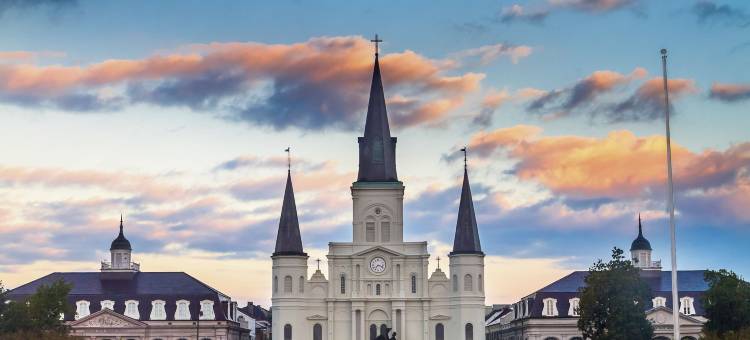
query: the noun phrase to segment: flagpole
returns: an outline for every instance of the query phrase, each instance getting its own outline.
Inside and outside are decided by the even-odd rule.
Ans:
[[[661,52],[663,73],[663,80],[665,107],[666,137],[667,155],[668,187],[668,209],[670,217],[671,256],[671,261],[672,303],[674,339],[680,340],[679,318],[678,295],[677,270],[676,241],[675,218],[674,213],[675,209],[673,180],[672,169],[671,144],[670,125],[670,109],[668,93],[667,66],[667,50],[662,48]]]

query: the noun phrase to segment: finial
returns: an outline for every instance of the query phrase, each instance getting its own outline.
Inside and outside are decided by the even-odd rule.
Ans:
[[[376,34],[375,37],[376,38],[370,41],[375,43],[375,55],[378,56],[379,54],[379,43],[384,41],[378,38],[380,37]]]
[[[320,268],[320,264],[321,260],[318,258],[317,260],[316,258],[317,265],[317,269],[319,272]]]
[[[662,56],[665,57],[667,56],[667,49],[663,48],[662,47],[661,51],[660,51]]]
[[[123,215],[121,212],[120,224],[119,226],[121,234],[123,231]]]
[[[288,163],[288,172],[290,172],[291,168],[291,148],[290,146],[283,150],[287,153]]]
[[[467,147],[465,146],[459,151],[463,152],[464,156],[464,168],[467,169]]]
[[[440,258],[438,255],[437,260],[437,269],[440,269]]]
[[[640,235],[642,235],[642,226],[641,219],[641,215],[639,212],[638,218],[639,234]]]

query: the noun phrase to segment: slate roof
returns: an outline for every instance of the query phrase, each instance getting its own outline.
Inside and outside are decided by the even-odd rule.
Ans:
[[[270,312],[259,306],[248,302],[248,306],[238,308],[241,312],[253,318],[257,321],[269,321],[271,318]]]
[[[214,302],[214,313],[217,320],[227,320],[226,312],[226,303],[222,303],[222,293],[183,272],[136,272],[132,280],[101,280],[101,272],[55,272],[18,287],[8,292],[8,298],[14,300],[21,300],[36,292],[37,288],[42,285],[49,285],[61,279],[73,286],[67,299],[75,312],[76,301],[83,300],[90,301],[90,314],[101,310],[100,302],[104,300],[111,300],[115,302],[114,311],[124,315],[125,301],[130,300],[139,301],[140,320],[148,320],[151,310],[151,301],[156,300],[162,300],[166,302],[165,308],[168,321],[174,320],[176,308],[176,301],[183,300],[190,301],[189,307],[192,320],[197,320],[201,300],[210,300]],[[74,315],[65,315],[65,321],[74,321]]]
[[[457,220],[452,254],[483,254],[481,247],[471,191],[469,182],[467,169],[465,168]]]
[[[280,218],[276,241],[275,250],[272,256],[282,256],[286,255],[301,256],[307,256],[303,249],[293,188],[290,171],[288,174]]]
[[[398,182],[395,157],[396,137],[391,137],[385,100],[378,57],[376,54],[365,126],[364,137],[358,138],[359,148],[359,163],[358,182]]]
[[[543,303],[544,298],[553,298],[557,300],[557,306],[560,317],[568,317],[569,304],[568,300],[579,295],[579,290],[585,286],[585,278],[589,271],[576,271],[544,287],[533,293],[530,301],[531,317],[542,317]],[[700,301],[704,292],[709,289],[708,283],[704,280],[704,270],[688,270],[686,271],[678,271],[678,286],[680,298],[688,296],[694,298],[695,315],[703,315],[704,310]],[[671,271],[654,272],[650,271],[641,271],[642,277],[651,289],[653,297],[659,296],[667,299],[666,306],[671,306]],[[652,306],[650,302],[646,309],[651,309]]]

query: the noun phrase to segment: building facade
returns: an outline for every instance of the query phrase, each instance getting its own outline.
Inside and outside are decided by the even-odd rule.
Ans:
[[[110,246],[110,262],[102,262],[100,272],[56,272],[18,287],[8,292],[7,297],[12,300],[22,301],[36,292],[40,285],[49,285],[60,280],[72,285],[67,301],[73,308],[73,313],[60,316],[71,329],[70,334],[84,340],[186,340],[190,339],[211,340],[249,340],[249,329],[243,328],[238,321],[237,304],[226,295],[183,272],[141,272],[139,264],[132,262],[132,250],[130,242],[124,237],[122,218],[119,235]]]
[[[359,150],[359,171],[357,180],[351,186],[353,209],[353,240],[346,242],[330,242],[327,258],[328,270],[327,276],[319,269],[308,279],[308,256],[303,250],[290,171],[287,179],[275,250],[272,256],[272,302],[273,338],[281,340],[371,340],[384,333],[397,339],[420,340],[478,340],[484,338],[484,255],[481,248],[467,171],[464,175],[453,250],[449,255],[449,274],[439,269],[430,274],[428,270],[429,255],[426,242],[409,242],[404,240],[403,208],[404,184],[398,180],[396,168],[396,139],[390,132],[378,57],[376,53],[364,135],[358,138]]]
[[[576,271],[536,291],[512,305],[497,309],[488,315],[486,322],[487,340],[583,340],[582,334],[577,326],[578,316],[579,290],[586,286],[584,281],[589,271]],[[649,241],[644,236],[639,216],[639,232],[637,237],[632,243],[630,248],[632,263],[641,270],[641,276],[651,289],[653,299],[650,304],[644,307],[644,312],[654,326],[654,340],[673,340],[673,320],[671,307],[671,271],[662,271],[660,261],[653,261],[651,257],[652,249]],[[678,271],[678,279],[681,340],[700,340],[702,326],[707,321],[701,301],[702,296],[709,287],[704,278],[704,270],[694,270],[690,271]]]

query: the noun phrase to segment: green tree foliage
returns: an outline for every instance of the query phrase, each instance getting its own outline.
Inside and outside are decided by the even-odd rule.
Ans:
[[[51,339],[66,338],[68,330],[64,323],[59,316],[64,313],[68,314],[73,312],[71,307],[67,302],[67,297],[72,287],[60,280],[52,284],[40,286],[35,293],[23,301],[13,301],[3,306],[3,310],[0,314],[0,339]]]
[[[733,272],[722,269],[718,271],[708,271],[704,274],[709,287],[703,298],[703,304],[708,322],[704,324],[704,330],[706,334],[714,334],[720,338],[727,337],[728,339],[743,332],[746,336],[750,334],[750,284]]]
[[[611,261],[605,263],[600,259],[589,269],[590,273],[585,279],[586,285],[582,290],[580,295],[578,327],[586,339],[599,340],[628,340],[651,339],[653,335],[653,327],[646,317],[644,311],[651,299],[650,289],[640,276],[640,270],[634,267],[630,261],[626,260],[621,249],[613,248]]]

